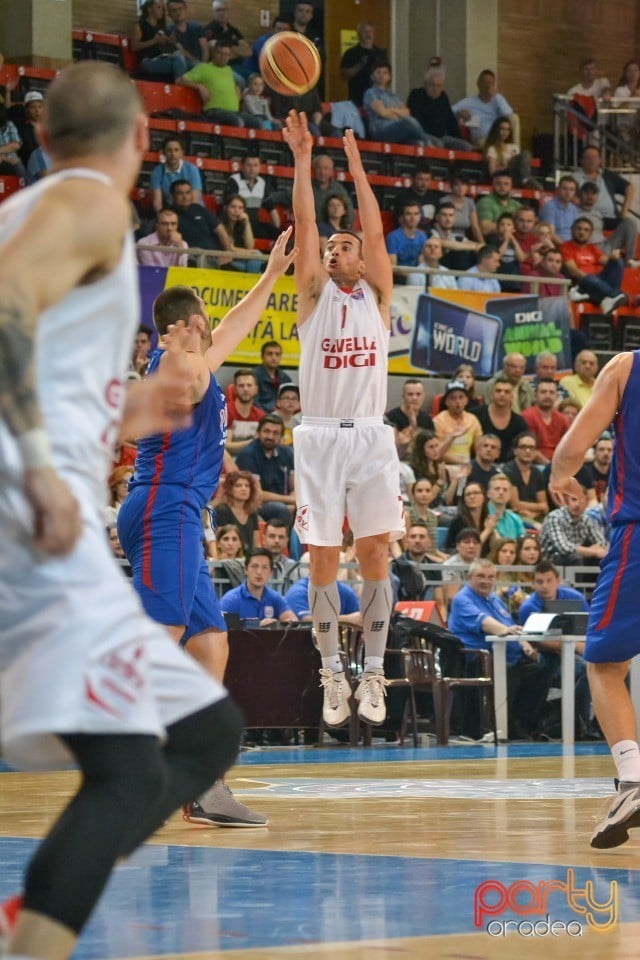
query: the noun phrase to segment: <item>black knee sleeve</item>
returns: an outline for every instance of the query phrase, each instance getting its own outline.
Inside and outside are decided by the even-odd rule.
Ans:
[[[197,797],[228,770],[236,758],[243,727],[242,712],[229,697],[176,722],[167,728],[167,740],[164,748],[166,757],[173,769],[179,768],[182,778],[183,794],[176,807]]]

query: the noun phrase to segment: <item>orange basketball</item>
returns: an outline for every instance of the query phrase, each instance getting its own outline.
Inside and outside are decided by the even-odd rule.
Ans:
[[[304,35],[291,31],[284,31],[275,34],[268,39],[261,50],[259,58],[259,68],[266,85],[276,92],[288,96],[296,96],[306,93],[317,84],[321,71],[321,61],[317,48]]]

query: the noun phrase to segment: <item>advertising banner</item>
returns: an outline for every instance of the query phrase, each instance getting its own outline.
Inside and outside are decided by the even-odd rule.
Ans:
[[[389,374],[450,376],[460,363],[469,363],[479,377],[490,377],[501,367],[505,354],[512,352],[522,353],[527,358],[527,372],[533,372],[534,359],[541,351],[550,351],[557,357],[559,370],[570,369],[569,330],[569,309],[565,297],[542,298],[532,295],[490,294],[436,289],[427,295],[417,287],[399,286],[394,288],[392,305]],[[213,329],[217,326],[229,310],[240,301],[256,282],[256,275],[228,271],[173,267],[166,268],[139,267],[144,323],[152,325],[151,307],[154,298],[164,287],[182,284],[192,287],[204,301]],[[277,282],[268,304],[252,332],[229,358],[228,363],[238,366],[259,363],[261,346],[269,340],[279,341],[283,351],[282,364],[286,367],[298,367],[299,346],[296,322],[297,298],[294,278],[286,275]]]

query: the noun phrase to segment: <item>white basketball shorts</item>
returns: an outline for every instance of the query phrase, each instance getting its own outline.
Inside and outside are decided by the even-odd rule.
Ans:
[[[321,546],[339,546],[342,541],[345,517],[356,539],[389,532],[391,541],[405,536],[403,501],[400,494],[398,458],[392,427],[385,425],[379,417],[350,420],[334,420],[303,417],[302,424],[294,428],[295,486],[297,509],[295,528],[301,542]]]
[[[3,755],[9,763],[22,767],[53,768],[70,764],[71,757],[56,734],[75,733],[102,734],[149,734],[163,737],[166,726],[223,698],[227,692],[169,637],[165,630],[146,616],[132,587],[113,556],[96,507],[83,507],[84,531],[70,555],[50,559],[30,549],[31,514],[20,492],[7,487],[0,491],[0,689],[0,737]]]

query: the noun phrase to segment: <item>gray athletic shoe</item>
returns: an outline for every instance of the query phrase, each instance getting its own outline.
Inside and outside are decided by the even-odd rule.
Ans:
[[[380,725],[386,720],[386,706],[385,702],[387,681],[382,673],[364,672],[354,697],[360,701],[358,709],[358,716],[364,721],[373,725]]]
[[[598,823],[591,839],[591,846],[597,849],[606,849],[616,847],[625,843],[629,838],[628,832],[630,828],[640,827],[640,782],[621,782],[615,781],[617,789],[616,796],[612,799],[610,807],[605,818]]]
[[[223,827],[249,828],[254,827],[264,827],[268,825],[267,817],[253,811],[235,799],[231,791],[222,780],[217,780],[209,790],[198,800],[183,807],[183,818],[186,822]]]
[[[341,726],[351,717],[351,710],[348,702],[351,696],[351,689],[343,671],[335,672],[330,669],[320,668],[321,685],[324,691],[323,712],[323,720],[326,726],[335,728]]]

